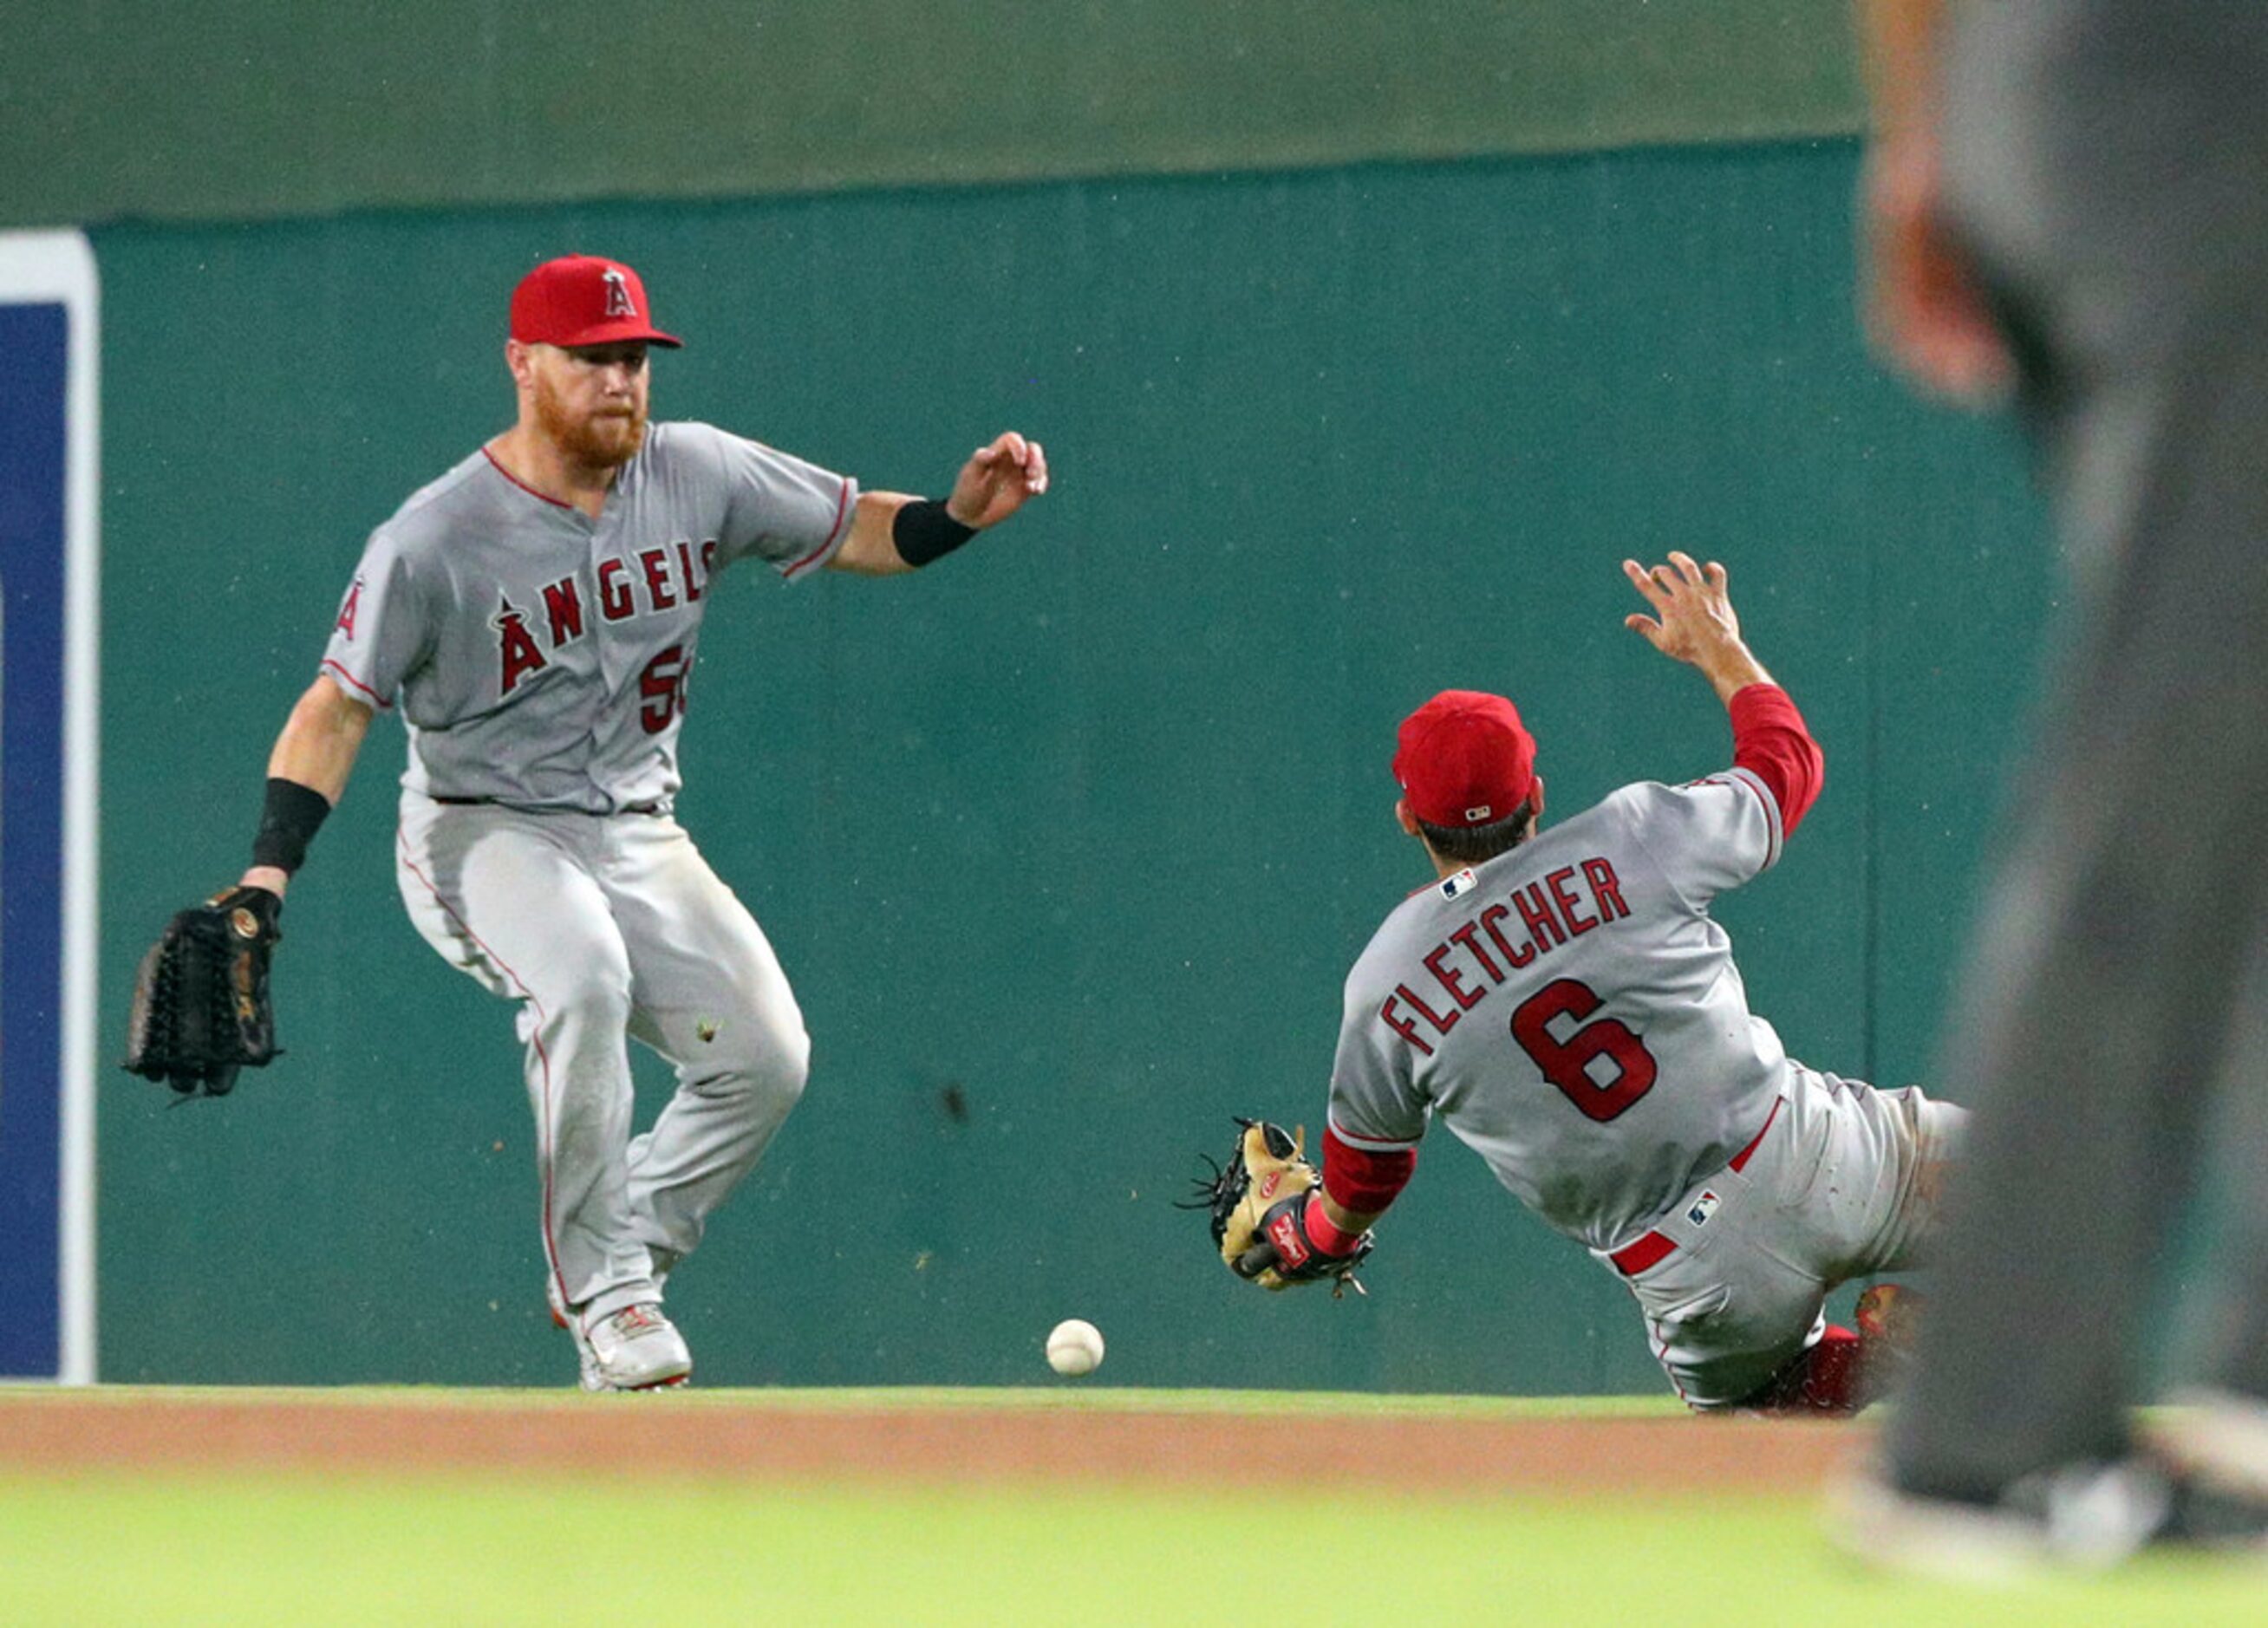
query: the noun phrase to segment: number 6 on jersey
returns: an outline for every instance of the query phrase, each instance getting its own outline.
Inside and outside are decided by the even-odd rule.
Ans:
[[[1585,1023],[1603,1002],[1586,983],[1565,977],[1550,983],[1514,1010],[1510,1020],[1511,1035],[1546,1079],[1590,1119],[1603,1123],[1617,1118],[1651,1089],[1657,1078],[1657,1064],[1640,1037],[1619,1020],[1609,1017]],[[1617,1072],[1612,1081],[1602,1082],[1591,1072],[1591,1064],[1602,1057],[1609,1058]],[[1579,1024],[1564,1040],[1554,1036],[1550,1025],[1563,1016]]]

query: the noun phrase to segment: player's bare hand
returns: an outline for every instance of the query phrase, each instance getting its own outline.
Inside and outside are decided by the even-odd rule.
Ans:
[[[1042,445],[1009,431],[976,451],[958,475],[946,505],[949,513],[962,523],[981,530],[1011,516],[1030,497],[1045,493],[1049,478]]]
[[[1739,623],[1727,593],[1727,570],[1715,561],[1701,566],[1688,554],[1672,550],[1666,564],[1646,569],[1630,558],[1623,562],[1624,571],[1638,593],[1654,608],[1656,617],[1634,613],[1625,618],[1625,625],[1640,633],[1664,654],[1690,664],[1719,644],[1740,642]]]
[[[1625,623],[1664,654],[1696,667],[1710,679],[1722,699],[1747,683],[1769,681],[1742,640],[1738,619],[1728,599],[1727,568],[1713,561],[1703,565],[1683,552],[1672,550],[1666,564],[1646,568],[1628,558],[1622,564],[1624,574],[1653,609],[1654,616],[1635,612],[1625,618]]]
[[[2014,365],[1969,261],[1943,223],[1939,165],[1933,136],[1917,134],[1880,142],[1869,154],[1861,184],[1863,233],[1860,303],[1863,324],[1876,353],[1925,392],[1962,405],[1986,407],[2006,397],[2014,384]]]

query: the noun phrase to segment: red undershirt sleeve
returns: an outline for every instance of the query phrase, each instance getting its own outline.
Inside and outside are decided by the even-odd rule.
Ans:
[[[1334,1130],[1327,1125],[1323,1139],[1322,1188],[1329,1197],[1345,1212],[1369,1215],[1387,1209],[1413,1175],[1418,1153],[1415,1146],[1381,1153],[1354,1147],[1340,1139]]]
[[[1779,805],[1783,838],[1793,834],[1816,799],[1823,783],[1823,755],[1790,696],[1777,684],[1752,684],[1736,692],[1727,705],[1734,736],[1734,765],[1756,775],[1773,794]]]

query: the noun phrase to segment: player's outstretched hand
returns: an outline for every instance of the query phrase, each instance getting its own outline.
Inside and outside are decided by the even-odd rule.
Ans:
[[[1627,558],[1622,564],[1625,576],[1655,611],[1653,617],[1635,612],[1625,618],[1625,625],[1642,635],[1661,653],[1695,667],[1712,681],[1723,698],[1746,683],[1769,680],[1742,639],[1738,619],[1728,600],[1727,568],[1713,561],[1703,566],[1684,552],[1672,550],[1666,564],[1646,568]]]
[[[949,513],[961,523],[982,530],[1013,514],[1027,499],[1045,492],[1048,485],[1048,470],[1042,444],[1008,431],[976,450],[958,475],[946,505]]]
[[[1714,561],[1703,567],[1683,552],[1672,550],[1665,564],[1643,569],[1634,559],[1623,561],[1623,570],[1638,593],[1654,608],[1659,619],[1635,613],[1625,618],[1625,625],[1641,634],[1664,654],[1695,666],[1717,645],[1741,643],[1738,619],[1728,600],[1727,569]]]

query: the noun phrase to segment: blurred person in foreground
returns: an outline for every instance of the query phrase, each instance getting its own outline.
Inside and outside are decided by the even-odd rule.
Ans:
[[[2223,1109],[2259,1095],[2257,959],[2268,910],[2268,7],[2225,0],[2047,0],[1941,6],[1928,0],[1859,0],[1877,123],[1864,179],[1866,316],[1875,346],[1926,391],[1963,401],[2015,400],[2079,593],[1941,1051],[1940,1086],[1977,1110],[1913,1375],[1874,1463],[1843,1489],[1832,1521],[1839,1542],[1869,1560],[1970,1576],[2049,1561],[2106,1565],[2151,1545],[2262,1549],[2268,1525],[2268,1182],[2257,1158],[2242,1170],[2213,1349],[2164,1431],[2137,1427],[2153,1308]]]

